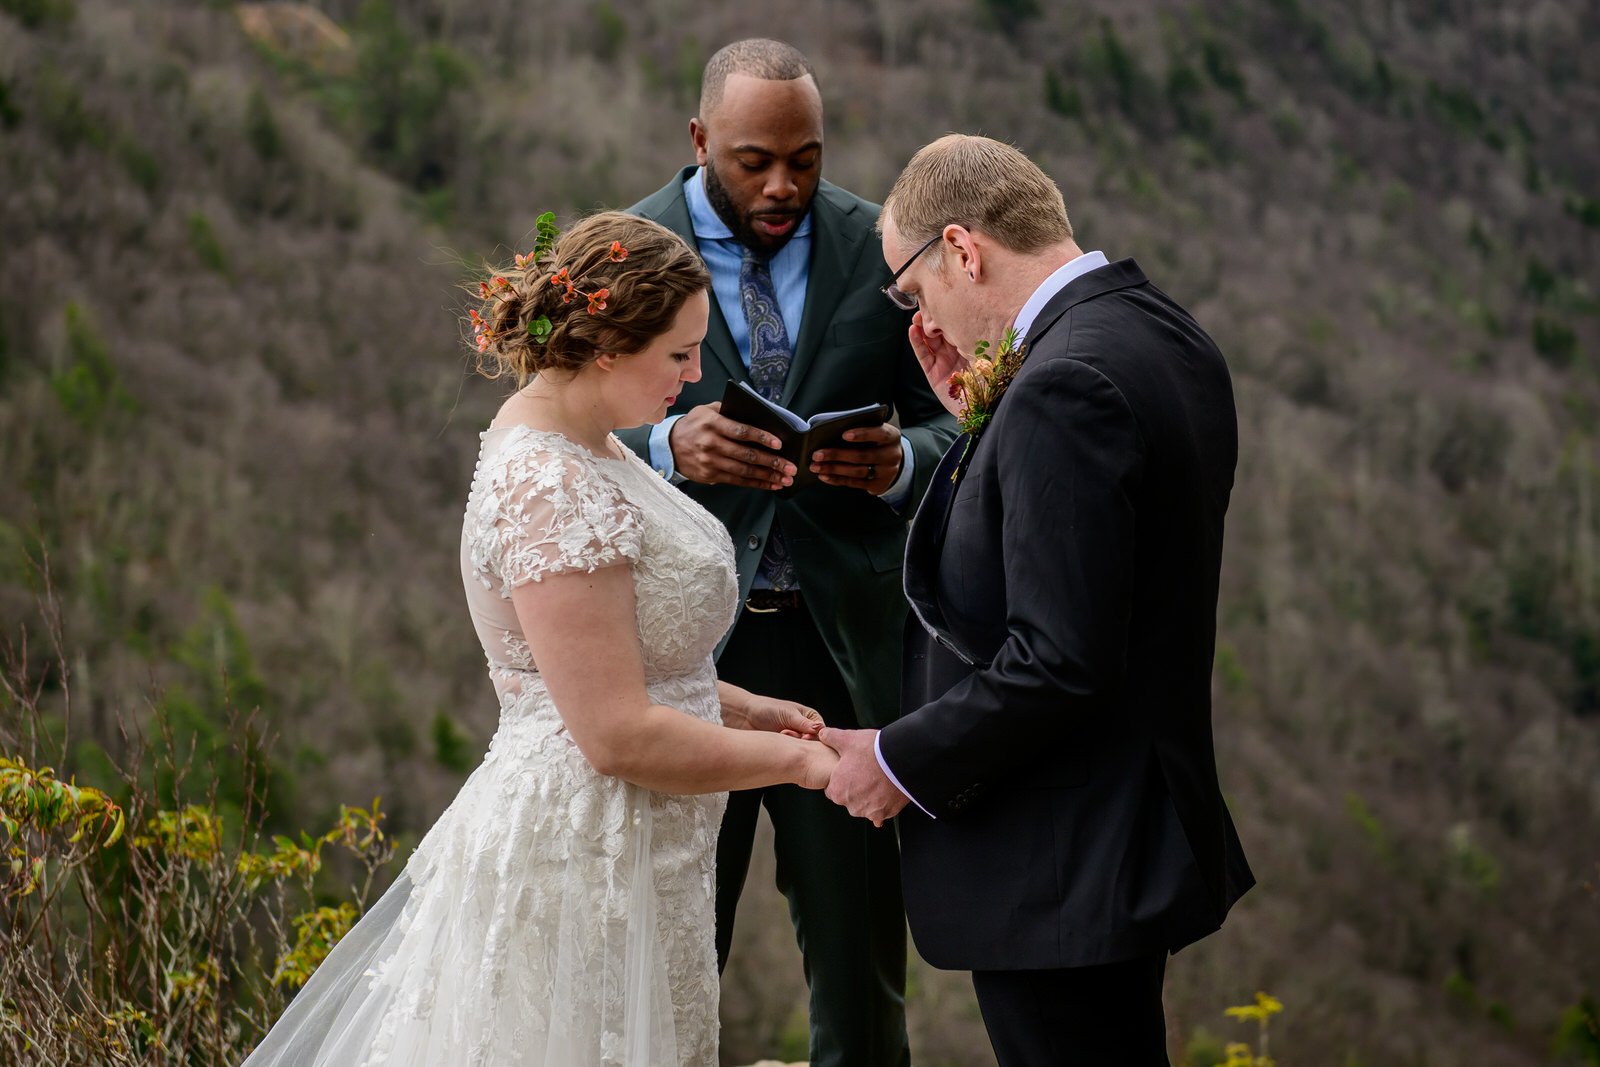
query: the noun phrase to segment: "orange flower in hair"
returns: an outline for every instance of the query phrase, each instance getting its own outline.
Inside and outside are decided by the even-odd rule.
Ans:
[[[549,315],[541,315],[520,327],[498,330],[476,309],[468,309],[476,350],[484,352],[510,332],[519,337],[524,333],[537,345],[547,344],[554,331]],[[542,273],[538,265],[549,261],[559,232],[552,212],[545,212],[536,219],[536,239],[532,252],[514,254],[515,269],[523,272],[522,281],[532,284]],[[609,287],[586,291],[578,286],[584,276],[574,279],[568,266],[560,266],[548,276],[548,284],[560,291],[562,304],[569,304],[579,297],[586,299],[588,314],[597,314],[607,309],[610,296]],[[479,281],[475,290],[485,303],[484,312],[503,310],[497,307],[499,299],[509,299],[515,291],[514,283],[503,275],[491,275],[488,280]],[[630,253],[619,240],[613,240],[607,254],[610,263],[622,263]]]

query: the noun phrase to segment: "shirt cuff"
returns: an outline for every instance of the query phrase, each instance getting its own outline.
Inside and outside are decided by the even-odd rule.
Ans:
[[[897,512],[902,510],[909,498],[913,489],[915,460],[913,450],[909,441],[902,436],[901,441],[903,455],[902,470],[894,483],[880,495],[880,499]]]
[[[683,415],[676,415],[668,418],[653,427],[649,435],[648,448],[651,466],[672,484],[677,485],[686,480],[676,472],[674,458],[670,447],[669,438],[672,428]]]
[[[893,785],[925,814],[931,819],[937,818],[933,814],[905,789],[888,765],[881,750],[881,730],[874,738],[874,753],[880,768]]]

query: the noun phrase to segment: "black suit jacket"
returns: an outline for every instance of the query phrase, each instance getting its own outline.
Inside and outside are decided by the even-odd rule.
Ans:
[[[909,806],[900,819],[907,912],[920,953],[936,967],[1001,970],[1085,966],[1182,946],[1217,928],[1234,901],[1253,883],[1219,789],[1213,753],[1210,685],[1223,528],[1238,448],[1229,371],[1211,339],[1128,259],[1079,276],[1047,304],[1030,329],[1025,363],[964,461],[964,436],[948,452],[911,528],[905,588],[917,617],[908,628],[904,716],[880,735],[884,757],[908,792],[937,818]]]
[[[743,487],[684,483],[680,488],[720,518],[734,539],[742,598],[749,591],[774,517],[781,519],[808,607],[852,695],[859,724],[873,727],[892,721],[900,709],[901,638],[907,611],[900,580],[908,518],[930,484],[936,465],[956,434],[955,423],[932,393],[908,343],[909,316],[892,305],[879,290],[890,280],[874,229],[879,207],[823,180],[812,203],[812,237],[806,298],[793,359],[779,402],[803,416],[881,402],[892,406],[915,457],[913,490],[902,512],[855,489],[817,485],[789,497]],[[700,381],[685,385],[670,415],[721,399],[728,381],[750,380],[714,294]],[[662,189],[629,209],[696,242],[682,185],[694,168],[686,168]],[[649,461],[649,426],[620,433],[620,438]]]

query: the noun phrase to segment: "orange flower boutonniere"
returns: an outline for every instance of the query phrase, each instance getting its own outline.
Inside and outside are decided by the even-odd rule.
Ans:
[[[964,369],[953,373],[947,381],[950,398],[964,402],[958,420],[961,431],[976,439],[990,420],[997,404],[1019,369],[1025,357],[1025,346],[1019,344],[1016,329],[1007,329],[998,350],[991,356],[987,355],[991,343],[982,340],[975,346],[973,358]]]

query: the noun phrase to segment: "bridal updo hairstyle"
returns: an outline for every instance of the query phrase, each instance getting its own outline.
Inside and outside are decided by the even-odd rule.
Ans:
[[[549,371],[576,373],[602,353],[635,354],[668,330],[690,295],[710,290],[710,277],[699,256],[682,238],[654,222],[621,212],[609,211],[586,217],[561,234],[538,262],[526,257],[471,283],[469,290],[478,301],[470,320],[479,373],[492,380],[511,375],[520,387],[532,376]]]

